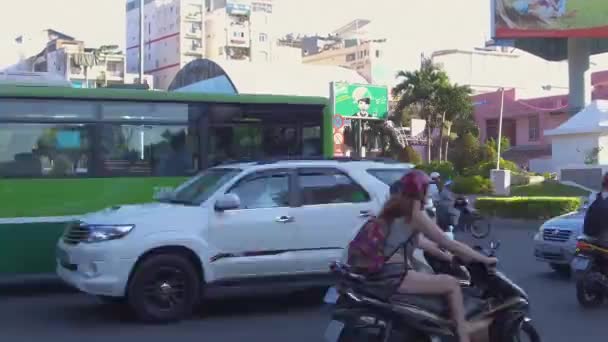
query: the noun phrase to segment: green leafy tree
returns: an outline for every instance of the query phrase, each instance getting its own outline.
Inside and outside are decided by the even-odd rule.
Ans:
[[[451,158],[456,170],[460,173],[476,164],[481,161],[481,148],[479,142],[478,137],[469,132],[455,139],[455,147]]]
[[[469,86],[463,86],[456,84],[447,84],[438,88],[438,94],[436,108],[440,116],[440,135],[438,152],[439,156],[439,160],[447,160],[450,139],[451,137],[452,125],[454,121],[473,121],[473,105],[470,96],[473,92]]]
[[[431,162],[431,156],[432,134],[433,130],[439,126],[441,119],[438,115],[437,107],[440,89],[450,84],[447,74],[431,63],[431,60],[425,60],[419,70],[413,71],[399,71],[396,77],[401,80],[392,90],[392,95],[398,99],[395,111],[402,114],[406,108],[414,112],[416,116],[426,121],[427,149],[427,161]]]
[[[419,153],[411,146],[406,146],[403,150],[403,159],[402,161],[418,165],[422,163],[422,159]]]
[[[498,145],[496,140],[490,137],[486,142],[481,148],[481,157],[483,161],[496,161],[497,157],[497,151]],[[502,135],[501,140],[501,155],[509,149],[510,149],[510,142],[508,138]]]

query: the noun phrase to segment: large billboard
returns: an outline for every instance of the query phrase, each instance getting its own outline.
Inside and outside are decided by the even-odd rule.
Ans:
[[[343,82],[334,82],[332,85],[332,100],[334,107],[334,113],[346,117],[382,120],[387,119],[389,106],[388,91],[388,87],[365,84],[354,84]]]
[[[370,129],[373,124],[370,120],[381,126],[383,120],[387,120],[389,109],[389,95],[387,87],[367,84],[357,84],[342,82],[331,82],[330,97],[333,108],[333,124],[334,156],[344,156],[349,155],[354,152],[355,145],[364,147],[368,150],[373,150],[373,146],[377,145],[374,137],[370,136]],[[362,133],[357,136],[355,128]]]
[[[608,38],[608,0],[493,0],[492,10],[493,14],[494,38],[499,39],[530,38],[566,38],[570,37],[587,38]]]

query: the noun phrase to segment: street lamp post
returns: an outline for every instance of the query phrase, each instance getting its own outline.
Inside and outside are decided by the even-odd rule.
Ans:
[[[142,85],[144,84],[144,25],[144,12],[145,0],[139,0],[139,62],[139,84]]]
[[[502,133],[502,123],[503,119],[504,103],[505,88],[500,88],[499,91],[501,91],[501,102],[499,115],[498,130],[497,152],[496,169],[496,170],[500,170],[501,149]]]

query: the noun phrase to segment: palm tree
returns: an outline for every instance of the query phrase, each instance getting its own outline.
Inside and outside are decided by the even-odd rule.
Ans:
[[[438,102],[439,92],[441,88],[449,84],[449,80],[447,74],[434,65],[428,59],[423,61],[420,70],[408,72],[402,71],[398,72],[397,78],[402,79],[400,83],[395,86],[392,91],[392,95],[398,99],[396,110],[397,113],[402,113],[404,109],[409,107],[414,110],[417,116],[426,121],[427,141],[427,161],[431,162],[431,155],[432,133],[441,120],[437,116],[436,106]]]
[[[436,106],[437,111],[441,116],[440,130],[439,161],[443,160],[447,161],[447,157],[453,122],[458,121],[472,121],[473,107],[470,96],[472,92],[469,86],[463,86],[456,84],[448,84],[439,88]],[[444,146],[444,133],[447,137]]]

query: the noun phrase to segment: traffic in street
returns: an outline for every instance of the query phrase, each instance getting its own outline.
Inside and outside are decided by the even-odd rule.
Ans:
[[[245,294],[241,297],[206,302],[192,319],[175,324],[161,325],[146,325],[137,322],[127,310],[117,305],[100,304],[97,299],[71,290],[54,279],[48,279],[43,281],[29,280],[24,283],[5,282],[0,289],[0,295],[3,309],[0,313],[2,328],[0,335],[3,341],[46,341],[50,337],[58,341],[106,341],[110,339],[115,342],[130,341],[137,339],[149,341],[173,340],[180,341],[284,341],[299,342],[322,341],[325,329],[329,321],[330,312],[324,308],[322,301],[323,290],[314,290],[291,294],[270,295],[266,293],[258,295]],[[576,300],[574,280],[564,278],[551,270],[546,264],[535,261],[533,254],[533,237],[537,230],[535,223],[519,224],[515,227],[504,222],[493,225],[492,238],[502,242],[498,255],[501,269],[529,293],[532,307],[532,317],[544,341],[559,342],[582,341],[582,336],[595,336],[587,341],[601,341],[608,331],[605,321],[608,306],[593,310],[583,310]],[[459,237],[463,241],[470,242],[469,238]]]

